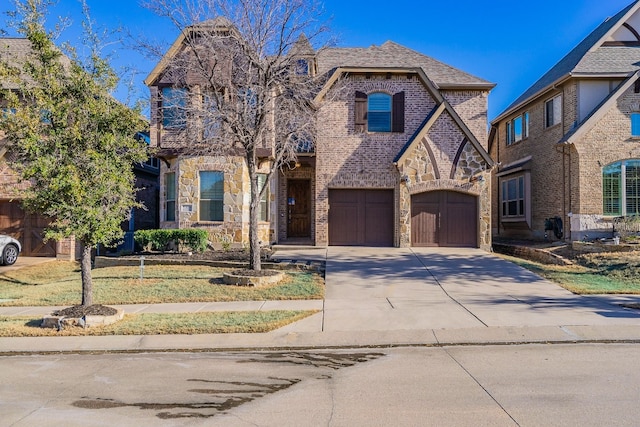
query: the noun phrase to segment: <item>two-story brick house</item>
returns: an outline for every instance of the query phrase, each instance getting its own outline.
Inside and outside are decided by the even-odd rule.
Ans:
[[[331,48],[314,51],[310,45],[297,46],[295,52],[304,63],[305,72],[328,78],[314,100],[318,110],[318,131],[314,144],[300,151],[297,162],[274,177],[261,214],[260,231],[264,243],[304,242],[317,245],[418,246],[463,246],[489,248],[491,244],[490,221],[490,180],[493,163],[486,150],[487,98],[493,84],[392,42],[365,48]],[[173,143],[162,103],[175,88],[163,67],[170,61],[164,59],[146,80],[152,96],[151,137],[164,160],[161,166],[161,227],[202,227],[210,230],[214,242],[223,235],[239,244],[247,241],[249,188],[247,168],[242,155],[188,155]],[[178,53],[181,41],[179,37],[167,55]]]
[[[640,2],[636,1],[614,16],[607,19],[517,99],[491,123],[489,150],[497,165],[493,182],[493,214],[492,228],[494,235],[540,239],[548,238],[576,240],[606,236],[610,237],[613,230],[612,218],[640,214],[640,83],[637,78],[640,67]]]

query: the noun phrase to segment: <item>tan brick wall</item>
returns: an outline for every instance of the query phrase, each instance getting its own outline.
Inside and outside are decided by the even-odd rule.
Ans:
[[[487,133],[488,123],[487,119],[488,95],[488,91],[458,91],[444,90],[440,92],[451,105],[480,143],[487,149]]]
[[[562,88],[539,99],[535,102],[509,116],[498,123],[497,142],[493,144],[490,154],[495,161],[503,166],[531,155],[530,169],[531,175],[531,188],[530,201],[532,210],[530,227],[507,228],[499,222],[500,206],[499,178],[494,177],[492,185],[493,203],[492,229],[494,235],[517,237],[544,238],[544,218],[559,216],[567,223],[569,186],[565,184],[563,176],[568,174],[568,159],[564,159],[565,165],[563,170],[563,160],[562,147],[558,144],[565,132],[569,130],[575,120],[575,85],[571,88]],[[525,112],[529,112],[529,137],[507,147],[506,140],[506,123]],[[544,121],[544,102],[559,94],[563,94],[563,122],[546,129]],[[562,197],[564,190],[566,197]]]

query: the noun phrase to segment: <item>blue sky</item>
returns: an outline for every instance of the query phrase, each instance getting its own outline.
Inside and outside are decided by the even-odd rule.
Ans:
[[[441,1],[431,0],[396,0],[391,2],[374,0],[325,0],[324,4],[330,27],[341,47],[364,47],[392,40],[467,72],[497,84],[489,98],[489,119],[495,117],[606,18],[613,15],[628,5],[633,0],[540,0],[533,2],[458,0]],[[171,24],[157,17],[140,6],[138,0],[87,0],[93,19],[103,27],[125,26],[134,34],[149,34],[153,37],[171,44],[177,33]],[[147,96],[142,81],[155,64],[132,51],[121,50],[115,66],[133,66],[141,72],[134,80],[141,96]],[[60,0],[54,11],[56,15],[70,16],[77,28],[80,24],[80,3],[76,0]],[[11,0],[0,0],[0,13],[10,9]],[[70,31],[61,38],[73,42],[74,36]],[[0,18],[0,28],[6,28],[4,14]],[[390,14],[389,3],[398,11]]]

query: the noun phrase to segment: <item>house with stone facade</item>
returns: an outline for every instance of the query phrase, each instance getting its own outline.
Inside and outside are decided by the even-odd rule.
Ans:
[[[493,84],[390,41],[380,46],[361,48],[329,48],[316,51],[307,43],[295,49],[304,72],[325,77],[324,84],[313,100],[317,108],[318,131],[313,145],[301,147],[296,162],[273,176],[263,202],[259,227],[262,243],[304,243],[318,246],[350,245],[402,247],[415,246],[459,246],[491,248],[490,199],[492,161],[487,151],[487,99]],[[199,227],[209,230],[213,244],[226,240],[239,245],[247,242],[249,217],[249,186],[247,166],[242,155],[232,154],[193,155],[176,145],[170,128],[172,115],[165,104],[176,84],[165,71],[166,57],[145,80],[151,91],[151,140],[161,158],[160,227],[169,228]],[[180,50],[181,37],[166,54],[171,55]]]
[[[495,237],[580,240],[586,238],[611,237],[618,218],[640,214],[640,2],[635,1],[614,16],[608,18],[518,98],[490,124],[489,151],[497,165],[493,182],[493,208],[492,231]]]

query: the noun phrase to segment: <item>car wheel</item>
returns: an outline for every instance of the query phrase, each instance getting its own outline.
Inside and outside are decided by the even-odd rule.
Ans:
[[[18,257],[18,249],[15,245],[11,244],[8,244],[4,249],[2,256],[2,261],[4,265],[13,265],[16,261]]]

